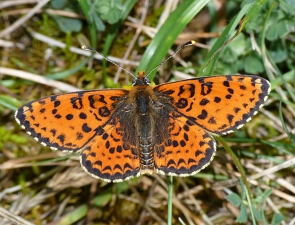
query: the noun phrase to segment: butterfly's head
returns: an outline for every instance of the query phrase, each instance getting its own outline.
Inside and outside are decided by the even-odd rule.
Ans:
[[[138,71],[138,75],[137,77],[133,79],[132,84],[134,86],[139,86],[150,85],[150,79],[145,76],[145,72],[144,71],[140,71],[139,73]]]

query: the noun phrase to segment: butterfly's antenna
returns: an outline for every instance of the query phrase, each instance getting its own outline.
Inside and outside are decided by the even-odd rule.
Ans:
[[[108,58],[102,54],[98,52],[89,46],[83,45],[81,48],[84,50],[92,51],[92,52],[97,54],[104,58],[106,60],[110,62],[118,67],[122,69],[128,73],[135,78],[137,77],[127,69],[121,66]]]
[[[179,48],[171,55],[163,61],[158,65],[155,67],[147,74],[146,75],[145,77],[148,77],[152,72],[158,68],[163,64],[170,59],[181,50],[186,47],[189,46],[193,45],[197,42],[193,40],[190,41],[184,44]]]

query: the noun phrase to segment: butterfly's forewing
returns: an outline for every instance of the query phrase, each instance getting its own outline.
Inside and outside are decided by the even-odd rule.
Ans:
[[[111,90],[83,91],[52,96],[30,102],[18,109],[15,114],[16,120],[27,132],[44,145],[48,146],[55,150],[75,151],[79,150],[95,136],[97,132],[97,128],[104,125],[109,120],[113,113],[114,103],[117,103],[119,99],[128,94],[128,91],[119,89],[113,89]]]
[[[270,90],[270,85],[268,81],[260,77],[245,75],[229,75],[225,76],[216,76],[192,79],[159,85],[154,88],[155,94],[160,95],[162,93],[168,97],[165,98],[170,98],[171,105],[180,113],[191,120],[192,122],[213,133],[218,134],[222,134],[227,133],[239,128],[248,121],[256,114],[266,100]]]
[[[169,136],[168,140],[165,140],[166,143],[163,151],[156,151],[154,156],[155,162],[155,168],[158,173],[169,175],[184,176],[192,175],[204,168],[210,163],[213,158],[215,154],[215,142],[211,135],[206,131],[197,125],[193,123],[187,118],[183,116],[177,116],[173,113],[170,113],[169,125],[168,128]]]

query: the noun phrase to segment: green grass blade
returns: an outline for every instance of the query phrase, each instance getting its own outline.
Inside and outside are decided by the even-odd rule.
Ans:
[[[222,137],[218,135],[214,135],[214,137],[224,148],[230,156],[237,168],[240,173],[242,181],[244,182],[246,188],[251,199],[252,201],[252,197],[253,195],[251,191],[249,183],[248,183],[246,174],[244,169],[239,160],[235,154],[226,142]]]
[[[169,180],[168,193],[168,209],[167,218],[168,216],[167,223],[168,225],[172,225],[172,206],[173,190],[173,176],[169,176]]]
[[[213,72],[214,67],[218,58],[219,53],[215,55],[215,56],[211,61],[211,57],[215,54],[215,52],[221,48],[224,43],[228,40],[244,16],[244,20],[243,20],[238,32],[240,32],[247,23],[255,16],[257,12],[260,8],[265,2],[267,0],[258,0],[254,1],[252,0],[248,0],[244,5],[242,9],[239,12],[231,21],[226,27],[220,36],[212,47],[199,71],[198,76],[207,76],[212,74]],[[207,63],[210,62],[209,64]]]
[[[90,35],[91,45],[92,48],[96,49],[97,45],[97,33],[96,28],[94,23],[91,23],[88,13],[90,12],[89,4],[88,4],[87,0],[78,0],[78,4],[79,3],[82,10],[88,22],[89,26]]]
[[[14,98],[9,96],[4,95],[0,95],[0,105],[5,106],[3,107],[8,108],[15,111],[16,109],[17,111],[17,109],[20,104],[20,102]]]
[[[85,66],[90,60],[90,58],[88,58],[86,59],[78,65],[71,69],[67,70],[52,74],[48,74],[44,76],[44,77],[55,80],[58,80],[68,77],[77,72]]]
[[[85,204],[82,205],[76,208],[71,212],[64,216],[58,222],[58,224],[63,225],[68,225],[73,224],[77,222],[86,216],[86,215],[88,211],[88,206]]]
[[[115,38],[118,31],[122,23],[127,17],[137,1],[135,0],[128,0],[124,3],[124,7],[122,12],[122,16],[119,22],[116,23],[111,26],[110,28],[103,47],[103,54],[106,55],[108,54],[110,47],[112,43]],[[105,59],[104,62],[106,62]]]
[[[294,145],[295,147],[295,139],[294,135],[290,132],[284,120],[282,109],[282,102],[280,102],[279,111],[280,121],[281,119],[282,125],[287,134],[289,138],[292,142]]]
[[[151,42],[145,52],[136,72],[144,70],[147,72],[151,71],[156,66],[161,63],[168,51],[176,39],[182,31],[186,26],[195,16],[210,0],[195,0],[193,1],[183,1],[170,15]],[[149,77],[152,80],[155,75],[156,71],[152,72]]]
[[[137,1],[135,0],[128,0],[124,3],[124,7],[122,12],[122,16],[119,22],[116,23],[111,26],[105,41],[103,48],[103,53],[106,57],[113,42],[122,23],[127,17]],[[106,74],[107,61],[105,60],[102,61],[103,67],[104,80],[106,80],[107,72]]]

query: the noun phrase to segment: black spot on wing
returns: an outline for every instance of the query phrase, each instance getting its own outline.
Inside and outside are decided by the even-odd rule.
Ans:
[[[203,120],[206,119],[208,114],[206,110],[203,109],[200,115],[199,115],[196,117]]]
[[[219,97],[215,97],[214,100],[215,103],[219,103],[221,100],[221,98]]]
[[[233,115],[229,114],[228,113],[227,118],[229,123],[231,124],[234,117]]]
[[[82,99],[79,97],[74,97],[70,99],[72,106],[74,109],[82,109],[83,108]]]
[[[208,121],[208,123],[212,124],[216,124],[216,122],[215,117],[211,117]]]
[[[232,88],[228,88],[227,90],[230,94],[234,94],[234,90]]]
[[[58,141],[59,139],[62,144],[64,144],[65,139],[65,135],[61,134],[63,135],[60,135],[57,137]]]
[[[205,82],[207,83],[202,83],[201,86],[201,95],[205,96],[206,95],[210,94],[212,90],[213,86],[213,82]]]
[[[240,85],[240,89],[242,90],[246,90],[246,87],[244,85]]]
[[[59,106],[61,103],[59,100],[55,100],[57,101],[54,101],[54,106],[55,108]]]
[[[241,109],[242,108],[235,107],[234,110],[235,113],[237,114]]]
[[[81,112],[79,115],[79,118],[82,119],[87,119],[87,115],[85,113]]]
[[[87,125],[89,124],[85,123],[82,125],[82,130],[87,133],[93,130]]]
[[[209,102],[209,100],[204,98],[204,99],[201,100],[200,105],[203,106],[207,105]]]
[[[180,98],[176,104],[175,102],[175,106],[178,108],[181,108],[182,109],[187,107],[188,105],[188,100],[184,98]]]
[[[107,108],[109,107],[104,106],[102,108],[101,106],[98,110],[99,115],[102,117],[108,117],[111,113],[109,109]]]
[[[232,95],[230,94],[225,96],[227,100],[228,99],[231,99],[232,97]]]
[[[225,87],[230,87],[229,82],[228,81],[224,81],[223,84]]]
[[[72,120],[74,116],[72,115],[74,114],[67,114],[66,117],[67,120]]]

